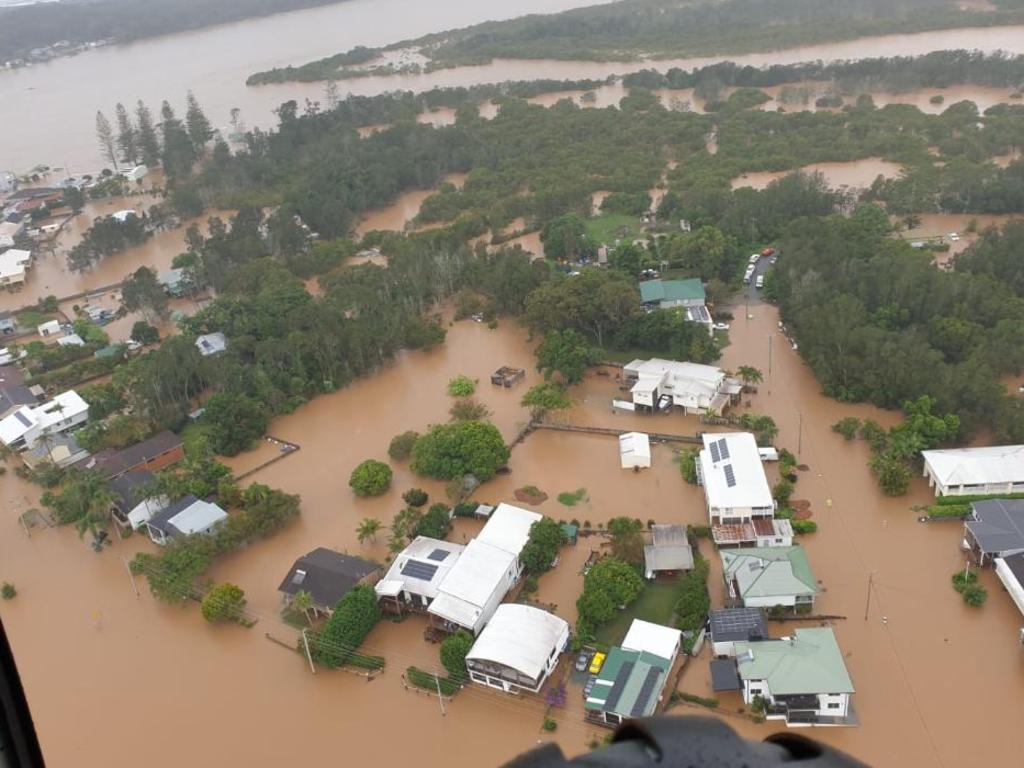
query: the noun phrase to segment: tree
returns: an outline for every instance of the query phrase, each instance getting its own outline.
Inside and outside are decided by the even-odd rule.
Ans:
[[[311,593],[304,590],[300,590],[292,597],[291,606],[294,610],[301,612],[305,617],[308,623],[312,623],[312,619],[311,612],[314,608],[314,600]]]
[[[352,472],[350,476],[349,485],[358,496],[362,497],[377,496],[387,491],[391,484],[393,473],[390,467],[385,463],[372,459],[368,459],[359,464]]]
[[[144,321],[135,321],[132,327],[130,335],[131,339],[144,346],[149,346],[158,343],[160,339],[159,332],[157,328]]]
[[[121,288],[122,304],[128,312],[142,311],[146,318],[166,315],[168,306],[168,298],[154,271],[146,266],[141,266],[123,283]]]
[[[418,432],[410,430],[393,437],[389,445],[388,452],[390,458],[397,461],[408,459],[412,453],[413,447],[420,436]]]
[[[538,369],[549,379],[557,376],[558,380],[566,384],[577,384],[583,380],[587,367],[595,360],[596,356],[591,346],[581,334],[574,330],[554,331],[548,334],[537,349]]]
[[[453,421],[481,421],[487,418],[490,414],[490,410],[483,404],[471,398],[460,398],[453,403],[449,410],[449,413]]]
[[[134,165],[138,162],[138,136],[126,109],[122,103],[117,103],[116,108],[117,136],[117,146],[123,161]]]
[[[551,259],[562,260],[571,259],[589,253],[592,249],[586,238],[584,220],[576,214],[570,213],[552,219],[541,231],[540,240],[544,247],[545,256]]]
[[[438,503],[431,506],[425,514],[419,516],[412,528],[411,537],[424,536],[430,538],[441,540],[445,539],[451,527],[451,517],[449,507],[442,503]]]
[[[696,447],[682,450],[679,455],[680,472],[684,480],[691,485],[698,485],[698,478],[696,464],[699,459],[700,448]]]
[[[67,472],[58,494],[47,490],[41,497],[42,504],[51,509],[58,524],[74,524],[80,536],[91,530],[94,534],[105,525],[114,498],[102,474],[94,470],[72,470]]]
[[[531,525],[527,542],[524,546],[520,555],[520,561],[525,569],[531,574],[536,576],[547,571],[552,567],[560,549],[565,544],[566,535],[560,524],[548,517],[544,517]]]
[[[137,128],[136,138],[139,156],[142,163],[150,167],[156,167],[160,161],[160,148],[150,109],[139,99],[136,108],[136,124]]]
[[[474,380],[467,376],[463,375],[459,375],[449,380],[447,387],[448,395],[454,397],[467,397],[474,394],[476,387]]]
[[[465,659],[474,644],[474,638],[464,630],[460,629],[442,642],[440,653],[441,661],[447,672],[449,677],[459,681],[465,681],[468,677]]]
[[[430,427],[429,431],[417,440],[413,448],[411,467],[417,473],[440,479],[460,478],[466,475],[472,475],[482,482],[492,478],[508,461],[510,453],[498,429],[492,423],[477,421],[462,421]]]
[[[607,526],[607,530],[611,535],[611,543],[612,553],[622,561],[635,565],[642,564],[644,557],[644,540],[642,532],[642,521],[622,516],[610,519]]]
[[[418,508],[426,504],[429,498],[427,492],[419,488],[412,488],[402,494],[402,499],[411,507]]]
[[[625,606],[631,604],[639,595],[643,587],[643,581],[636,568],[616,557],[612,556],[603,558],[595,564],[585,578],[584,589],[595,590],[606,592],[616,606]]]
[[[737,374],[745,384],[755,384],[763,381],[763,375],[761,371],[755,367],[746,365],[742,365],[737,370]]]
[[[204,618],[211,622],[219,621],[244,622],[244,611],[246,603],[244,592],[240,587],[229,583],[222,583],[211,588],[203,598],[201,602],[201,611]]]
[[[857,435],[861,428],[861,419],[854,417],[844,417],[832,425],[832,431],[840,435],[847,441],[853,440]]]
[[[202,421],[209,426],[210,445],[216,453],[228,456],[233,456],[249,448],[252,442],[264,434],[269,423],[269,418],[264,406],[259,402],[246,395],[218,392],[205,403]]]
[[[874,456],[870,463],[871,470],[877,475],[879,486],[883,493],[888,496],[897,496],[905,494],[909,488],[911,477],[911,471],[901,459],[887,452]]]
[[[209,121],[203,112],[197,100],[191,90],[187,92],[186,101],[187,106],[186,119],[187,133],[195,150],[201,157],[204,153],[206,145],[214,135]]]
[[[372,518],[364,518],[357,528],[357,539],[361,544],[368,540],[372,541],[376,541],[376,536],[383,526],[380,520]]]
[[[64,189],[62,197],[64,205],[68,206],[76,214],[80,212],[84,208],[85,202],[85,195],[79,188],[73,185],[70,185]]]
[[[973,584],[968,586],[963,590],[962,594],[964,602],[969,606],[974,607],[981,607],[985,602],[987,598],[987,590],[983,587],[977,584]]]
[[[675,607],[676,626],[681,630],[695,632],[704,626],[710,607],[710,599],[707,587],[707,580],[709,572],[709,563],[695,550],[694,568],[680,577],[679,584],[679,597]]]
[[[106,160],[114,165],[115,171],[118,167],[117,154],[117,147],[110,123],[100,110],[96,112],[96,135],[98,140],[102,155]]]
[[[182,123],[176,116],[170,104],[166,100],[162,102],[161,111],[162,150],[161,159],[165,173],[170,180],[177,180],[185,178],[189,175],[196,158],[196,148]]]
[[[761,446],[765,446],[770,445],[778,434],[778,428],[774,421],[770,416],[757,414],[748,412],[743,414],[740,418],[740,422],[741,426],[755,433],[757,443]]]
[[[583,334],[599,347],[603,348],[611,333],[632,317],[641,313],[639,292],[635,281],[617,271],[588,267],[581,270],[578,275],[548,280],[532,291],[525,303],[525,321],[533,331],[546,334],[555,331],[571,329]]]
[[[546,382],[532,386],[521,399],[521,405],[530,408],[532,419],[536,421],[541,419],[550,411],[564,410],[570,407],[571,401],[567,389],[560,383]]]
[[[310,636],[310,646],[313,657],[317,662],[329,667],[339,667],[346,663],[357,650],[359,646],[380,619],[381,614],[373,587],[362,583],[353,588],[338,602],[332,615],[322,632]]]

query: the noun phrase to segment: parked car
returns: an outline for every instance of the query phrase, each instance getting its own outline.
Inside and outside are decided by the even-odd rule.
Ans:
[[[592,674],[598,674],[602,667],[606,657],[605,653],[599,652],[594,655],[589,668],[589,672]]]
[[[761,252],[761,256],[766,257],[772,257],[775,253],[775,249],[772,247],[767,247]]]
[[[575,663],[575,667],[578,672],[585,672],[589,668],[591,657],[590,652],[586,651],[581,651],[578,655]]]
[[[764,284],[764,274],[757,276],[755,285],[757,289],[763,288]]]
[[[951,242],[958,242],[960,238],[959,234],[956,232],[952,232],[949,234],[949,238]]]
[[[583,691],[583,695],[584,699],[588,698],[597,680],[596,676],[589,676],[584,686]]]
[[[759,259],[761,254],[755,253],[750,256],[748,263],[751,266],[755,265]]]

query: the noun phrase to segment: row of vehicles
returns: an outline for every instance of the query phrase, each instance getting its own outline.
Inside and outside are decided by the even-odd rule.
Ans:
[[[757,289],[763,288],[764,284],[764,274],[757,275],[755,281],[754,275],[756,271],[758,262],[763,258],[769,259],[771,264],[775,263],[777,259],[777,255],[774,248],[768,247],[761,252],[752,254],[749,259],[747,268],[744,275],[743,284],[748,285],[754,280]]]

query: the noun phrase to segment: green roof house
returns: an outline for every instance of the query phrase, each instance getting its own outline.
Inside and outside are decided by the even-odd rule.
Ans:
[[[770,608],[776,606],[794,607],[801,606],[811,606],[818,591],[817,581],[808,561],[805,550],[799,545],[784,547],[758,547],[721,550],[724,576],[730,597],[741,601],[745,607]]]
[[[766,707],[765,716],[770,719],[784,719],[790,726],[831,725],[857,725],[850,700],[854,688],[832,629],[828,628],[797,628],[793,636],[774,640],[735,643],[737,669],[742,683],[744,703],[751,704],[755,696],[760,696]]]
[[[706,298],[704,287],[700,279],[670,280],[655,279],[640,282],[639,286],[642,306],[647,310],[659,309],[679,309],[685,311],[688,320],[702,324],[707,328],[709,333],[713,333],[713,325],[711,316],[705,304]]]

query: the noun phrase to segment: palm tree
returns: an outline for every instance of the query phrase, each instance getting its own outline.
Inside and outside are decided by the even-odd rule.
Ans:
[[[738,367],[737,374],[745,384],[753,384],[763,382],[763,375],[760,370],[752,366],[745,365]]]
[[[84,512],[84,514],[74,523],[81,539],[88,530],[95,539],[100,529],[105,529],[111,506],[116,500],[114,494],[104,485],[93,490]]]
[[[314,608],[314,603],[312,595],[307,591],[302,590],[296,593],[292,600],[292,608],[303,613],[308,623],[312,625],[312,620],[309,612]]]
[[[375,542],[377,533],[383,528],[381,521],[373,518],[364,518],[357,527],[357,537],[359,542],[363,543],[368,539]]]

